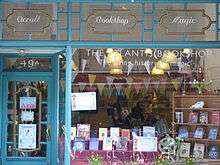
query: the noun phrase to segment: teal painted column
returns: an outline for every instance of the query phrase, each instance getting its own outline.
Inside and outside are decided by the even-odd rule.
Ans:
[[[72,70],[72,50],[71,46],[67,46],[66,57],[66,64],[65,87],[65,122],[65,147],[64,160],[64,164],[66,165],[70,165],[70,157],[71,159],[70,150],[70,142],[71,144],[70,138],[71,132],[70,134],[71,128],[71,88]]]

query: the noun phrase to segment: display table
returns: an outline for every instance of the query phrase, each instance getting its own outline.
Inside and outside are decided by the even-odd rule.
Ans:
[[[97,154],[101,155],[104,159],[104,163],[109,164],[111,163],[117,165],[122,165],[126,163],[127,162],[131,162],[135,160],[141,160],[145,163],[142,164],[149,165],[153,164],[153,163],[155,159],[158,154],[157,152],[141,152],[127,151],[113,150],[109,151],[97,150],[84,150],[82,151],[72,151],[72,155],[71,164],[74,165],[88,165],[88,157],[93,154]]]

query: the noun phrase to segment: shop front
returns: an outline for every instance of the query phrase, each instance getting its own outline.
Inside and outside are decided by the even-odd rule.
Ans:
[[[63,165],[136,164],[141,165],[190,164],[220,164],[220,92],[219,58],[220,48],[220,13],[219,9],[220,5],[217,0],[165,1],[144,0],[140,1],[86,1],[82,0],[62,1],[26,1],[22,2],[3,0],[0,4],[0,105],[1,109],[0,122],[1,129],[0,158],[0,164],[5,165]]]

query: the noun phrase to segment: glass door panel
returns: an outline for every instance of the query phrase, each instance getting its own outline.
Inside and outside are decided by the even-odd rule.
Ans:
[[[7,136],[6,141],[7,153],[7,157],[47,157],[47,153],[50,135],[50,129],[48,125],[48,81],[8,81],[8,87],[7,110]]]

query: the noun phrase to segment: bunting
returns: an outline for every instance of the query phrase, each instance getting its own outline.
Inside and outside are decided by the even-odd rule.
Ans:
[[[134,64],[133,63],[129,61],[128,64],[128,69],[127,74],[128,76],[133,68]]]
[[[97,61],[101,66],[102,63],[100,57],[100,51],[98,51],[95,53],[95,57]]]
[[[151,71],[150,66],[151,68],[151,64],[149,60],[148,60],[144,62],[144,65],[148,73],[149,75]]]
[[[171,82],[173,85],[175,90],[178,90],[179,81],[176,79],[172,79]]]
[[[110,76],[107,76],[106,79],[107,83],[109,86],[113,83],[114,77]]]
[[[85,82],[80,82],[78,83],[79,85],[79,89],[81,92],[84,91],[86,84]]]
[[[90,86],[95,82],[96,76],[95,74],[90,74],[88,75]]]
[[[101,85],[97,85],[98,90],[100,95],[102,96],[103,92],[104,86],[102,83]]]
[[[73,72],[72,77],[72,81],[73,83],[75,79],[78,74],[78,71],[74,71],[76,72]]]
[[[134,85],[135,88],[137,95],[142,87],[141,84],[134,84]]]
[[[160,81],[158,80],[154,82],[156,92],[157,91],[158,91],[160,83]]]
[[[127,77],[126,80],[128,84],[132,84],[133,80],[133,78],[131,77]]]
[[[148,90],[151,79],[152,78],[148,78],[144,80],[144,85],[146,90]]]
[[[120,95],[120,93],[122,89],[122,85],[118,83],[116,83],[115,86],[117,91],[117,95]]]
[[[81,64],[82,68],[81,67],[82,71],[83,72],[84,72],[87,62],[87,60],[85,59],[80,60],[82,61],[82,66]]]
[[[131,86],[130,84],[127,88],[126,87],[124,91],[127,98],[127,100],[130,96],[131,90]]]

